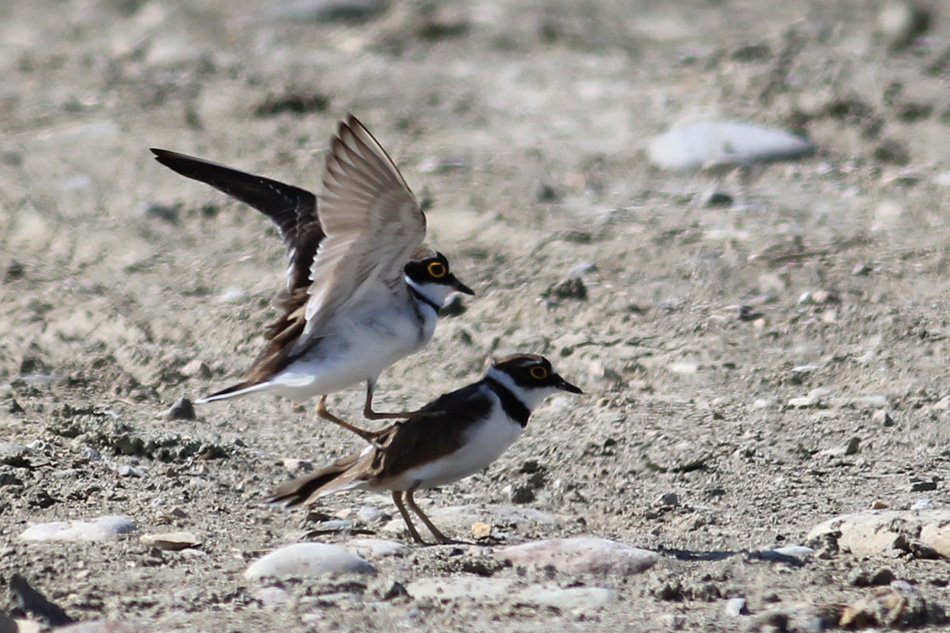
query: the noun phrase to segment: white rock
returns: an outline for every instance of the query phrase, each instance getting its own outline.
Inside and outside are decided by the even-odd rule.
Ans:
[[[361,573],[374,574],[376,570],[372,565],[362,558],[338,546],[319,543],[299,543],[284,547],[262,557],[250,565],[243,575],[246,580],[257,580],[268,577],[280,579],[295,578],[310,578],[332,574],[349,573]]]
[[[402,556],[409,552],[410,548],[402,543],[396,541],[385,539],[367,538],[351,539],[347,544],[350,549],[360,555],[370,559],[377,559],[390,556]]]
[[[443,601],[452,601],[462,599],[471,599],[480,603],[489,602],[500,602],[509,595],[514,581],[510,579],[473,577],[449,578],[443,577],[420,578],[408,584],[406,589],[410,596],[416,600],[425,599],[433,599]]]
[[[126,533],[137,529],[134,523],[124,516],[104,516],[88,521],[76,521],[56,522],[34,525],[23,532],[20,536],[20,540],[35,541],[102,541],[113,540]]]
[[[587,536],[546,540],[504,548],[496,554],[503,559],[517,565],[540,567],[550,565],[562,573],[615,573],[626,575],[640,573],[653,566],[657,560],[657,555],[653,552],[605,539]]]
[[[838,547],[857,555],[892,554],[896,551],[907,551],[911,542],[918,541],[932,548],[943,556],[950,557],[950,509],[926,509],[919,510],[869,510],[835,517],[815,526],[808,534],[807,541],[821,540],[832,538],[836,539]]]
[[[589,587],[551,588],[539,585],[526,588],[517,594],[514,599],[517,604],[525,603],[545,607],[556,608],[562,612],[568,612],[577,613],[602,607],[612,601],[615,597],[615,592],[609,589],[600,587]]]
[[[743,122],[726,120],[701,122],[675,128],[654,138],[648,149],[649,160],[657,167],[672,170],[696,170],[710,163],[733,163],[738,166],[771,161],[795,159],[811,155],[815,150],[815,146],[799,137],[780,130],[763,127]]]

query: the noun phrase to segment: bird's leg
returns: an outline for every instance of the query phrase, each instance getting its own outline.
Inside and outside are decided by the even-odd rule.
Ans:
[[[322,418],[330,421],[358,435],[378,449],[382,450],[382,447],[376,442],[376,438],[380,435],[378,431],[368,431],[351,424],[332,414],[326,408],[325,403],[327,399],[328,395],[322,395],[318,402],[316,409],[318,415]]]
[[[422,545],[426,545],[414,526],[402,500],[403,493],[400,491],[392,491],[392,497],[414,541]]]
[[[365,418],[370,420],[391,419],[402,419],[420,415],[427,416],[441,415],[441,412],[435,412],[420,410],[404,412],[381,413],[377,412],[372,409],[372,403],[375,387],[375,381],[369,380],[367,382],[366,399],[363,414]]]
[[[423,522],[432,534],[440,544],[454,544],[460,542],[449,538],[442,533],[421,510],[415,502],[413,498],[414,489],[404,493],[406,502],[410,508]]]

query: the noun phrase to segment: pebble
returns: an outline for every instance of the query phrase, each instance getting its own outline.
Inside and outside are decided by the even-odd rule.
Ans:
[[[417,579],[406,586],[407,593],[415,600],[431,599],[446,602],[464,599],[476,601],[480,603],[491,602],[500,602],[508,596],[514,583],[512,579],[496,578],[466,577],[453,578],[437,577]]]
[[[282,460],[282,464],[286,471],[291,474],[304,473],[313,471],[313,466],[311,462],[307,460],[295,458],[286,458]]]
[[[931,23],[931,17],[928,11],[921,6],[905,0],[893,0],[884,4],[877,15],[877,32],[891,49],[896,50],[906,47],[918,37],[927,31]]]
[[[279,607],[289,602],[291,598],[288,592],[281,588],[272,586],[260,587],[253,593],[253,597],[260,601],[264,607]]]
[[[738,166],[747,166],[757,163],[801,158],[814,154],[815,146],[806,140],[781,130],[773,129],[739,121],[724,120],[701,122],[675,128],[654,138],[648,149],[650,162],[660,168],[671,170],[697,170],[711,163],[729,163]]]
[[[472,525],[471,530],[472,537],[478,540],[482,540],[490,538],[492,535],[493,527],[491,524],[484,522],[477,522]]]
[[[218,301],[222,303],[235,304],[245,303],[249,297],[248,293],[244,289],[236,287],[231,287],[223,290],[222,292],[218,297]]]
[[[196,420],[196,412],[193,403],[187,397],[181,397],[164,413],[163,417],[167,420]]]
[[[26,456],[29,450],[27,446],[23,444],[14,442],[0,442],[0,464],[3,464],[16,467],[27,466],[28,462]]]
[[[746,607],[746,599],[742,598],[732,598],[727,601],[724,610],[727,615],[735,617],[742,615],[747,615],[748,611]]]
[[[366,538],[348,540],[347,545],[349,549],[366,558],[374,560],[387,557],[393,557],[404,556],[410,551],[409,547],[402,543],[388,539]]]
[[[916,588],[904,581],[892,581],[889,586],[873,590],[871,594],[844,607],[838,625],[843,628],[864,628],[876,626],[901,629],[931,624],[945,624],[946,617],[942,609],[930,606]]]
[[[892,555],[897,552],[921,552],[929,549],[939,555],[950,557],[950,509],[925,509],[919,510],[870,510],[834,517],[812,528],[807,537],[808,543],[821,542],[829,539],[836,541],[839,548],[858,556],[873,555]]]
[[[164,550],[175,551],[197,546],[199,543],[195,535],[186,531],[158,534],[145,534],[140,537],[140,541],[146,546],[153,547]]]
[[[561,612],[580,613],[602,607],[615,599],[616,593],[612,590],[600,587],[587,587],[551,588],[536,584],[517,593],[514,597],[515,604],[527,604],[556,609]]]
[[[326,22],[344,20],[365,20],[371,18],[384,11],[388,4],[385,0],[280,0],[268,7],[265,13],[267,18],[285,20]]]
[[[75,521],[55,522],[33,525],[20,535],[20,540],[33,541],[104,541],[117,539],[121,535],[137,529],[134,523],[124,516],[104,516],[88,521]]]
[[[652,567],[657,561],[657,556],[654,552],[605,539],[587,536],[577,536],[568,538],[544,540],[505,548],[496,553],[499,557],[516,565],[539,567],[552,566],[559,572],[568,574],[589,573],[602,574],[613,573],[628,575],[640,573]]]
[[[204,379],[208,379],[212,377],[212,373],[210,367],[203,361],[195,359],[183,366],[180,371],[183,376],[190,377],[196,377]]]
[[[244,578],[248,580],[259,580],[265,578],[287,579],[292,578],[312,578],[331,574],[352,573],[375,574],[376,570],[369,562],[339,546],[320,543],[296,543],[274,551],[253,562],[244,573]]]

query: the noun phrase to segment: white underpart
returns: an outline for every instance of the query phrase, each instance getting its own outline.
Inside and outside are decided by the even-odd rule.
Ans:
[[[423,348],[432,339],[438,314],[431,306],[418,301],[408,293],[403,294],[380,288],[331,322],[325,337],[311,351],[265,382],[224,396],[230,398],[256,392],[272,393],[303,402],[316,396],[332,393],[366,381],[376,381],[381,372],[402,358]],[[425,285],[418,290],[438,303],[439,293]],[[205,399],[209,401],[223,398]]]
[[[522,426],[506,414],[497,395],[487,385],[482,387],[478,396],[488,398],[491,404],[487,418],[473,424],[462,439],[462,446],[458,451],[429,463],[409,470],[394,478],[381,483],[372,489],[387,490],[409,490],[419,488],[429,488],[453,482],[484,470],[517,440],[523,432]]]

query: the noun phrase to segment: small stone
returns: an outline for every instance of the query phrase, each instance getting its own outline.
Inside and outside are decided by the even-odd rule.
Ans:
[[[852,275],[857,276],[866,276],[872,272],[873,268],[870,264],[862,263],[855,266],[852,270]]]
[[[180,205],[167,205],[159,203],[151,203],[145,205],[142,211],[143,215],[147,218],[163,221],[169,224],[177,224],[179,220]]]
[[[210,367],[205,362],[198,359],[195,359],[183,366],[180,371],[181,374],[187,377],[195,377],[203,379],[209,379],[213,376]]]
[[[554,187],[545,183],[540,184],[536,193],[536,201],[539,203],[551,203],[558,202],[562,197]]]
[[[819,400],[817,397],[807,396],[802,397],[797,397],[789,399],[787,403],[787,408],[811,408],[815,407],[819,404]]]
[[[860,437],[852,437],[848,442],[844,450],[844,455],[853,455],[858,453],[860,448]]]
[[[100,541],[115,540],[121,535],[138,528],[128,518],[121,516],[104,516],[90,521],[79,521],[55,522],[35,525],[22,532],[19,539],[29,541]]]
[[[404,544],[397,541],[387,539],[369,538],[359,538],[347,541],[347,546],[356,553],[366,558],[374,560],[387,557],[397,557],[406,555],[411,549]]]
[[[181,396],[164,414],[164,418],[168,420],[196,420],[196,414],[194,406],[190,399]]]
[[[679,500],[677,495],[671,491],[660,496],[658,500],[657,499],[657,504],[661,506],[672,507],[677,507],[679,504]]]
[[[937,479],[933,478],[932,480],[928,481],[920,481],[912,482],[911,487],[912,492],[928,491],[932,491],[937,489],[938,485]]]
[[[677,363],[672,363],[667,367],[670,372],[681,375],[694,375],[698,373],[699,369],[699,363],[681,362],[675,362]]]
[[[536,495],[533,488],[527,485],[520,485],[512,488],[512,491],[510,497],[512,502],[518,504],[523,504],[530,503],[536,499]]]
[[[235,304],[245,303],[249,297],[248,293],[243,288],[231,287],[223,290],[221,294],[218,297],[218,301],[222,303]]]
[[[196,547],[199,543],[194,534],[186,531],[159,534],[145,534],[140,537],[140,541],[146,546],[153,547],[164,550],[176,551],[192,547]]]
[[[890,508],[888,503],[878,500],[874,500],[871,505],[871,509],[878,510]]]
[[[541,296],[545,298],[585,300],[589,297],[586,286],[581,278],[577,277],[569,277],[549,287]]]
[[[911,506],[910,510],[922,510],[932,506],[932,500],[928,498],[922,498],[915,501]]]
[[[244,578],[248,580],[260,580],[266,578],[288,579],[293,578],[313,578],[331,574],[348,573],[376,574],[375,568],[364,559],[351,553],[339,546],[317,543],[297,543],[274,551],[252,563],[244,573]]]
[[[737,597],[727,600],[724,610],[727,615],[735,617],[742,615],[746,615],[749,613],[746,607],[746,599]]]
[[[938,410],[945,410],[950,409],[950,395],[949,395],[942,398],[934,404],[932,408]]]
[[[884,409],[878,409],[872,416],[872,422],[879,424],[885,427],[891,427],[894,425],[894,421],[887,411]]]
[[[288,473],[292,474],[299,474],[313,471],[313,466],[311,462],[307,460],[294,458],[285,458],[282,462],[283,466]]]
[[[902,0],[891,0],[882,7],[877,16],[877,32],[888,46],[893,50],[898,50],[907,46],[929,29],[932,21],[930,13],[927,9],[919,4]]]
[[[800,158],[813,154],[815,150],[814,145],[797,136],[785,132],[739,121],[705,121],[676,127],[654,138],[648,149],[649,161],[658,167],[670,170],[697,170],[709,164],[729,164],[739,167],[746,167],[759,163]]]
[[[477,522],[472,525],[471,532],[472,536],[477,540],[484,540],[490,538],[492,535],[493,527],[491,524],[484,522]]]
[[[712,189],[702,194],[701,199],[702,206],[707,208],[726,207],[731,207],[734,202],[734,197],[730,194],[724,191],[716,189]]]

